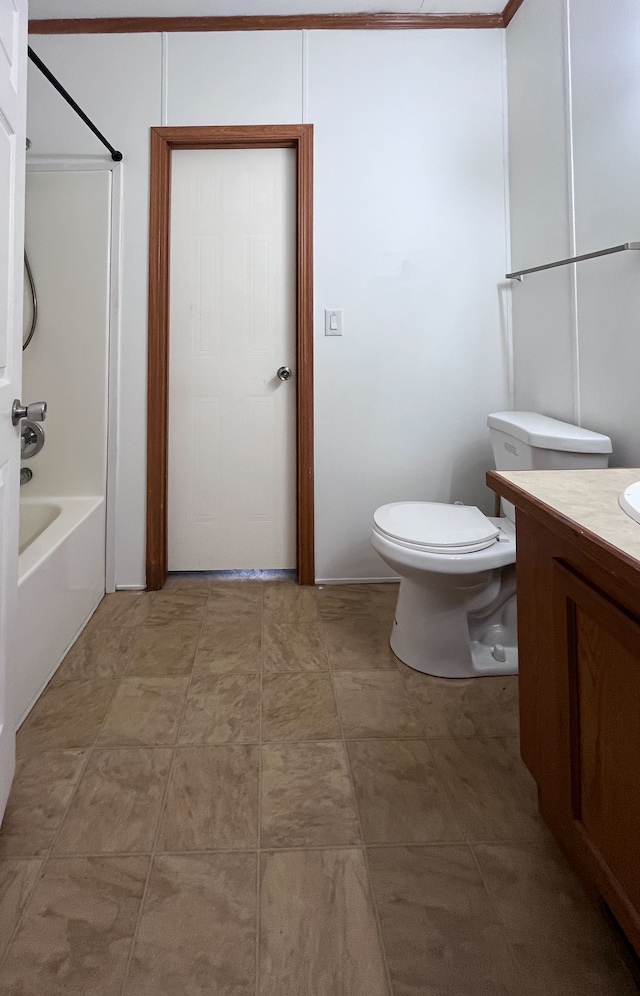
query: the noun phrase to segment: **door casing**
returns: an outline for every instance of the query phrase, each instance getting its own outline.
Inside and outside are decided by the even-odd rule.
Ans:
[[[168,398],[171,154],[174,149],[294,148],[296,152],[296,218],[296,349],[297,391],[296,433],[297,520],[296,533],[298,583],[312,585],[315,579],[314,550],[313,409],[313,278],[312,229],[313,125],[270,125],[264,126],[158,127],[151,130],[149,268],[148,349],[146,572],[147,589],[161,589],[167,577]]]

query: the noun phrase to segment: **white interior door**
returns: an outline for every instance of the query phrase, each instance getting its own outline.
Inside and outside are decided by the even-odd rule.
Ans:
[[[8,656],[10,629],[16,617],[18,536],[19,475],[20,468],[19,429],[11,424],[11,410],[14,399],[20,395],[22,326],[24,198],[26,124],[26,39],[27,19],[26,0],[0,0],[0,820],[3,815],[13,776],[15,759],[15,733],[7,700],[9,663]]]
[[[296,415],[295,354],[296,274],[295,253],[296,163],[293,149],[175,151],[172,158],[169,399],[168,562],[171,571],[238,569],[286,569],[295,567],[296,503],[295,458],[295,423]],[[293,376],[285,382],[277,377],[279,367],[290,367]]]

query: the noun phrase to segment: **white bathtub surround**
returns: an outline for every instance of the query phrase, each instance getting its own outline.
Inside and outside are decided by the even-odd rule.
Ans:
[[[31,527],[33,535],[19,557],[18,613],[15,642],[12,648],[9,692],[16,727],[21,723],[97,606],[104,593],[105,547],[104,497],[63,497],[52,499],[23,499],[26,526]]]
[[[23,399],[48,401],[44,448],[38,455],[22,464],[33,471],[33,479],[21,488],[19,579],[16,638],[11,653],[10,696],[16,726],[22,721],[98,604],[105,590],[105,564],[108,364],[111,300],[112,172],[108,169],[69,169],[69,164],[40,165],[27,175],[26,242],[38,297],[38,324],[33,340],[23,355]]]
[[[48,169],[28,170],[26,186],[26,219],[25,240],[38,295],[38,324],[33,340],[23,355],[23,396],[27,401],[46,400],[45,445],[40,454],[23,464],[33,470],[34,479],[22,488],[21,497],[88,496],[106,493],[107,409],[110,268],[111,170]]]
[[[39,499],[27,499],[20,502],[19,523],[19,554],[23,553],[59,516],[62,510],[61,505],[45,502]]]

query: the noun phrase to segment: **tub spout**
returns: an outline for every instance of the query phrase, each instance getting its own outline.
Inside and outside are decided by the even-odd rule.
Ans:
[[[32,479],[33,475],[33,471],[29,468],[23,467],[20,471],[20,485],[26,484]]]

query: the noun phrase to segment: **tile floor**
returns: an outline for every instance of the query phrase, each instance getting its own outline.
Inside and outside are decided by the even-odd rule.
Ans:
[[[288,582],[212,582],[177,576],[160,593],[120,593],[106,597],[19,732],[17,776],[0,836],[0,994],[15,996],[249,996],[615,996],[637,992],[602,921],[589,904],[537,814],[534,785],[518,756],[517,677],[448,682],[412,672],[393,658],[387,643],[397,591],[394,585],[299,588]]]

